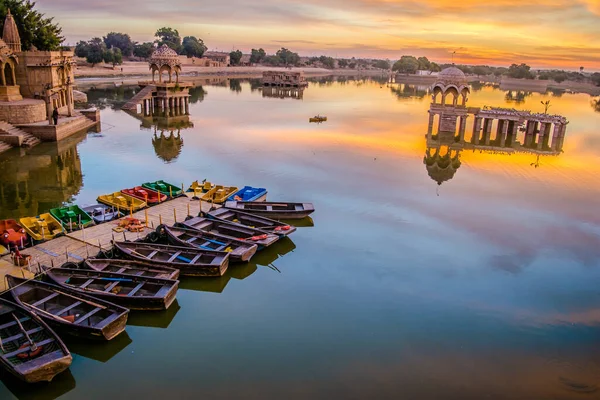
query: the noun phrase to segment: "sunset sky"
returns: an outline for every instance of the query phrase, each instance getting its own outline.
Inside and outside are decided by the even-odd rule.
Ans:
[[[113,31],[129,33],[135,41],[151,41],[157,28],[168,26],[178,29],[182,36],[192,35],[203,39],[209,48],[229,51],[236,47],[247,53],[252,48],[264,47],[269,53],[285,46],[303,55],[320,55],[398,59],[403,54],[428,57],[439,62],[450,61],[452,52],[457,51],[456,63],[506,65],[516,62],[525,62],[537,68],[554,67],[577,69],[582,65],[588,70],[600,70],[600,0],[487,0],[419,0],[264,0],[260,1],[238,0],[108,0],[94,1],[68,0],[38,0],[37,7],[49,16],[54,16],[63,28],[67,43],[71,44]]]

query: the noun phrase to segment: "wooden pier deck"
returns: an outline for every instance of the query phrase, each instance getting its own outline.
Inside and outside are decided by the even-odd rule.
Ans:
[[[202,212],[208,212],[212,204],[192,199],[186,196],[182,196],[145,209],[134,213],[133,216],[147,226],[143,232],[116,232],[112,229],[118,226],[118,222],[114,221],[77,231],[67,233],[63,236],[37,245],[22,251],[22,255],[32,255],[30,266],[31,272],[35,274],[41,272],[41,266],[57,267],[68,261],[79,262],[88,257],[95,256],[102,250],[108,250],[112,248],[111,242],[113,238],[118,241],[127,240],[133,241],[144,237],[156,229],[161,223],[170,226],[177,222],[183,222],[188,215],[197,216],[202,206]],[[0,258],[0,279],[3,283],[5,275],[16,273],[9,255]],[[23,268],[27,273],[28,267]]]

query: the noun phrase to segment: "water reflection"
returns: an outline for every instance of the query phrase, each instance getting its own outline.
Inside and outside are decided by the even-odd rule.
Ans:
[[[526,91],[514,90],[510,90],[506,92],[505,97],[505,101],[508,103],[520,104],[524,103],[527,98],[531,96],[532,96],[532,92]]]
[[[7,373],[4,369],[0,369],[0,380],[6,387],[17,399],[24,400],[51,400],[56,399],[75,389],[76,385],[75,379],[69,369],[61,373],[54,378],[51,383],[32,385],[18,380],[11,375]]]
[[[88,339],[70,336],[65,336],[63,339],[68,348],[71,352],[86,358],[105,363],[121,352],[123,350],[132,343],[132,340],[126,331],[120,334],[116,337],[109,341],[102,341],[92,342]]]
[[[416,85],[404,84],[398,84],[390,87],[391,92],[400,100],[408,98],[415,98],[422,99],[430,94],[429,86]]]
[[[127,325],[165,329],[168,328],[181,308],[177,299],[176,299],[167,310],[153,312],[135,311],[131,311],[128,318]],[[181,282],[179,287],[181,288]]]
[[[304,91],[303,87],[299,88],[283,87],[269,86],[262,89],[262,97],[275,98],[285,99],[288,98],[299,100],[303,100]]]
[[[591,104],[592,108],[597,112],[600,112],[600,98],[596,98],[598,99],[592,99]]]
[[[43,143],[25,151],[16,149],[0,156],[0,219],[34,216],[53,208],[58,207],[67,202],[71,202],[79,192],[83,184],[82,168],[77,146],[81,142],[86,138],[86,133],[82,132],[60,142],[54,143]]]

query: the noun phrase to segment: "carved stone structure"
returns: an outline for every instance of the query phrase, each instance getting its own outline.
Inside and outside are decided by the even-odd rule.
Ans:
[[[304,87],[308,85],[303,72],[274,71],[264,71],[263,74],[262,81],[264,86],[294,87]]]
[[[203,58],[210,60],[215,63],[218,63],[218,66],[231,66],[230,55],[231,54],[224,52],[209,51],[204,53],[202,58],[205,59]]]
[[[175,73],[177,83],[179,80],[179,75],[181,71],[181,65],[179,57],[177,53],[166,45],[163,45],[153,52],[150,58],[149,63],[150,70],[152,71],[152,81],[155,82],[155,73],[158,72],[159,78],[158,82],[162,84],[162,74],[166,72],[169,78],[168,82],[172,83],[172,74]]]

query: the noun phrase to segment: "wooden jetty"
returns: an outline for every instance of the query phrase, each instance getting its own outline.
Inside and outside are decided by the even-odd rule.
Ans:
[[[41,272],[41,266],[58,267],[68,261],[78,263],[89,257],[96,256],[99,252],[112,249],[112,239],[119,241],[127,240],[132,241],[143,238],[153,231],[161,224],[171,226],[176,222],[183,222],[188,215],[197,216],[201,208],[203,212],[208,212],[213,204],[191,199],[185,195],[133,213],[133,217],[140,220],[144,227],[142,232],[132,232],[126,231],[118,233],[112,229],[118,226],[118,221],[113,221],[72,232],[67,231],[65,235],[23,250],[22,254],[31,256],[30,266],[23,268],[25,273],[30,272],[37,274]],[[14,268],[10,268],[12,261],[9,254],[0,258],[0,278],[4,285],[6,274],[15,273]],[[129,213],[123,218],[130,217]],[[19,278],[23,274],[17,274]]]

